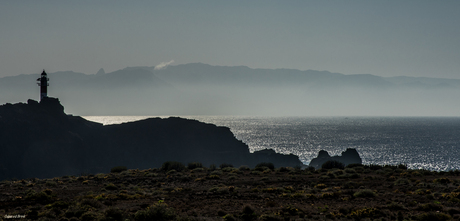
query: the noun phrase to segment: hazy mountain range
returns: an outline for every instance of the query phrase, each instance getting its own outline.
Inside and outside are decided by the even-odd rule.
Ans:
[[[360,75],[346,75],[324,71],[284,69],[253,69],[243,66],[215,66],[199,63],[192,63],[161,68],[149,67],[131,67],[105,74],[103,68],[95,74],[76,73],[71,71],[48,73],[49,81],[48,95],[59,99],[66,108],[66,113],[78,115],[265,115],[300,116],[329,116],[333,115],[352,116],[459,116],[460,79],[452,79],[405,77],[381,77],[368,74]],[[40,74],[31,74],[0,78],[0,103],[11,103],[24,102],[28,99],[39,100],[39,88],[35,83]]]

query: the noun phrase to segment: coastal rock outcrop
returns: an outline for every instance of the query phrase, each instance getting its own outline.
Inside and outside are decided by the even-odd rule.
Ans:
[[[338,161],[342,163],[346,166],[346,165],[356,163],[361,164],[362,160],[355,148],[347,148],[346,151],[342,152],[341,156],[333,156],[331,157],[327,151],[321,150],[319,151],[318,156],[317,158],[312,159],[309,165],[310,166],[317,168],[321,168],[322,164],[326,163],[325,162],[333,160]]]
[[[190,162],[200,162],[206,166],[213,164],[218,166],[223,163],[229,163],[235,166],[245,165],[252,167],[261,162],[272,162],[276,167],[303,165],[297,156],[279,154],[271,150],[266,150],[250,153],[247,145],[241,141],[237,140],[229,128],[201,122],[194,120],[172,117],[165,119],[153,118],[115,125],[104,125],[86,120],[84,118],[65,114],[64,109],[57,98],[45,98],[40,102],[29,99],[27,103],[7,104],[0,106],[0,180],[11,178],[46,178],[58,176],[106,172],[115,166],[123,166],[142,169],[160,167],[165,161],[178,161],[186,164]]]

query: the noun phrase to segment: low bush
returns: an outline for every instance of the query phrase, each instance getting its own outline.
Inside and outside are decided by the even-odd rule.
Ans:
[[[345,183],[342,185],[342,188],[347,189],[355,189],[359,187],[359,184],[355,182],[351,181],[349,181]]]
[[[239,167],[239,170],[242,171],[249,171],[250,169],[248,166],[244,165],[243,165]]]
[[[169,208],[166,203],[160,202],[157,203],[148,207],[144,210],[140,210],[135,213],[134,216],[134,220],[139,221],[149,221],[153,220],[158,221],[164,221],[175,220],[176,216],[176,214],[173,208]]]
[[[104,218],[100,219],[103,221],[123,221],[123,213],[120,209],[112,208],[108,208],[110,209],[105,210],[104,214]]]
[[[266,170],[272,171],[267,167],[265,166],[258,166],[260,167],[256,167],[255,166],[254,171],[258,171],[262,172]]]
[[[226,173],[238,171],[238,169],[231,167],[226,167],[221,170],[224,172],[228,172]]]
[[[76,218],[80,217],[89,210],[92,208],[90,206],[72,205],[64,212],[64,216],[70,219],[71,220],[81,220]]]
[[[147,177],[156,177],[159,175],[156,173],[149,172],[144,175]]]
[[[233,215],[229,214],[226,215],[222,217],[225,221],[236,221],[237,220]]]
[[[127,169],[127,167],[125,166],[117,166],[112,168],[111,169],[111,173],[119,173],[123,171],[126,171]]]
[[[92,211],[89,211],[84,213],[80,216],[80,220],[83,221],[93,221],[98,219],[98,214]]]
[[[212,171],[216,170],[216,165],[215,164],[211,164],[209,167],[210,170]]]
[[[330,161],[328,161],[323,164],[322,164],[321,168],[324,169],[334,169],[332,168],[344,169],[344,167],[345,167],[343,163],[338,161],[332,160]]]
[[[213,171],[209,174],[212,175],[222,175],[223,174],[222,170],[216,170],[214,171]]]
[[[269,162],[263,162],[258,164],[254,167],[257,168],[262,167],[266,167],[272,170],[276,169],[275,168],[273,163]]]
[[[446,211],[451,215],[453,215],[460,214],[460,208],[456,209],[457,208],[451,208]]]
[[[218,175],[210,175],[209,174],[208,179],[220,179],[220,176]]]
[[[108,183],[104,188],[107,190],[118,190],[118,187],[112,183]]]
[[[356,173],[356,170],[351,168],[345,168],[344,172],[345,171],[347,173],[352,174]]]
[[[178,172],[184,171],[185,169],[185,167],[183,163],[174,161],[168,161],[162,164],[161,170],[165,171],[176,170]]]
[[[257,214],[256,216],[255,211],[253,207],[249,205],[244,205],[242,209],[242,213],[241,218],[246,221],[246,220],[250,221],[248,220],[255,220],[257,218]]]
[[[394,182],[394,185],[398,186],[405,185],[409,185],[410,183],[410,181],[406,178],[400,178]]]
[[[407,170],[408,168],[406,164],[400,164],[396,167],[398,167],[398,169]]]
[[[443,206],[439,204],[432,203],[428,203],[426,204],[422,204],[417,206],[417,210],[428,212],[431,211],[441,211],[443,210]]]
[[[281,221],[285,220],[281,217],[275,215],[271,215],[265,214],[261,216],[260,217],[259,219],[263,221]]]
[[[55,201],[54,203],[50,204],[47,205],[46,208],[58,209],[61,210],[65,209],[69,207],[70,203],[62,201]]]
[[[380,212],[378,209],[374,208],[365,208],[361,209],[355,210],[350,213],[350,217],[354,218],[355,220],[359,220],[365,218],[374,218],[380,216]]]
[[[54,181],[46,181],[45,185],[51,187],[57,187],[57,183]]]
[[[31,191],[28,191],[25,197],[26,200],[30,201],[34,201],[44,203],[51,201],[52,201],[52,198],[51,193],[44,191],[40,192],[36,192],[33,190],[29,190]]]
[[[333,174],[338,176],[339,175],[343,175],[344,173],[344,171],[339,169],[338,170],[334,170],[330,171],[330,173],[334,173]]]
[[[380,165],[372,164],[371,164],[367,167],[369,167],[369,169],[374,170],[379,170],[384,168]]]
[[[279,172],[290,172],[291,170],[291,168],[289,167],[280,167],[279,170]]]
[[[195,168],[190,172],[195,173],[201,172],[205,171],[204,168]]]
[[[443,177],[441,178],[440,178],[433,180],[434,183],[447,184],[453,182],[448,178]]]
[[[307,166],[309,167],[305,168],[305,171],[314,172],[316,170],[315,167],[311,166]]]
[[[220,166],[221,169],[229,167],[233,168],[233,165],[228,163],[222,163]]]
[[[384,165],[384,168],[387,168],[393,170],[397,169],[397,166],[395,165]]]
[[[363,167],[363,165],[359,163],[352,163],[354,164],[349,164],[345,167],[347,168],[350,168]]]
[[[217,212],[217,215],[221,217],[225,216],[227,213],[226,214],[223,210],[219,209]]]
[[[375,197],[378,195],[373,191],[369,189],[365,189],[360,191],[359,191],[353,194],[354,197],[366,198]]]
[[[424,213],[418,216],[417,215],[417,220],[424,221],[442,221],[449,220],[452,218],[448,215],[443,213],[437,212],[431,212],[427,213]]]
[[[291,205],[287,205],[282,208],[282,214],[294,215],[298,215],[299,213],[299,209],[295,206]]]
[[[404,206],[395,202],[393,202],[389,204],[385,207],[393,211],[406,210],[407,210]]]
[[[203,167],[202,163],[196,162],[191,162],[193,163],[188,163],[187,169],[188,168],[190,170],[192,170],[196,168],[203,168]]]
[[[95,208],[101,208],[102,206],[102,204],[96,200],[94,199],[84,199],[80,202],[80,206],[84,207],[85,206],[89,206]]]
[[[217,192],[219,189],[219,187],[215,186],[213,187],[209,189],[208,188],[208,192]]]
[[[323,189],[325,189],[327,186],[324,184],[321,183],[316,185],[315,184],[314,188]]]

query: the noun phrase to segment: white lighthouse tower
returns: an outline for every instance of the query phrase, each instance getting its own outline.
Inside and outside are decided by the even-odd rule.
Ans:
[[[49,86],[48,82],[49,80],[49,78],[47,78],[47,75],[44,69],[43,71],[40,78],[37,79],[38,82],[37,83],[40,87],[40,101],[46,97],[47,97],[47,86]]]

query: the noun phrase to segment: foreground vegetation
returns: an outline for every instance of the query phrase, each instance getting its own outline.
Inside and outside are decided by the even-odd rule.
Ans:
[[[324,164],[322,169],[306,168],[275,168],[269,163],[261,163],[254,170],[244,166],[236,168],[229,164],[205,168],[199,163],[192,163],[185,165],[175,162],[165,162],[162,167],[144,170],[128,170],[124,167],[113,167],[110,173],[90,175],[57,177],[52,179],[38,179],[8,180],[0,182],[0,221],[15,218],[35,220],[190,220],[460,220],[460,171],[440,172],[408,169],[404,166],[352,165],[345,166],[335,163]]]

